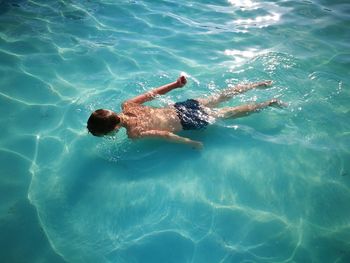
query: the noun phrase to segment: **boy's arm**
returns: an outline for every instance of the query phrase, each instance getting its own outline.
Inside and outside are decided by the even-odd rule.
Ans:
[[[153,100],[157,95],[161,95],[166,93],[174,89],[182,87],[187,83],[186,77],[184,76],[180,76],[176,81],[165,85],[154,89],[150,91],[138,96],[128,100],[123,103],[127,103],[130,102],[134,103],[141,104],[148,101]]]
[[[188,144],[197,149],[201,149],[203,146],[203,144],[201,142],[192,140],[188,138],[179,136],[173,133],[167,131],[151,130],[149,131],[141,132],[139,139],[140,138],[146,137],[163,138],[173,142],[180,143]]]

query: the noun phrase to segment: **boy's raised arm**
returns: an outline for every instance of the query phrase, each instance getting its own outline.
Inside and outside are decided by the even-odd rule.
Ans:
[[[162,95],[174,89],[182,87],[187,83],[187,80],[185,76],[180,76],[176,81],[162,86],[154,89],[141,95],[135,97],[124,102],[125,103],[131,102],[134,103],[141,104],[148,101],[152,100],[158,95]]]

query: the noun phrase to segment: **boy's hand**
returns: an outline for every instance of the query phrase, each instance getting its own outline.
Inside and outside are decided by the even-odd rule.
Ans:
[[[202,150],[203,148],[203,143],[198,141],[192,141],[191,144],[192,148],[198,150]]]
[[[187,81],[186,77],[184,76],[180,76],[177,80],[176,82],[178,86],[178,87],[182,87],[186,85]]]

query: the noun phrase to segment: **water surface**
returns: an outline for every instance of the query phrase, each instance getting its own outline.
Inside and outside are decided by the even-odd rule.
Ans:
[[[227,262],[350,262],[350,165],[349,80],[350,52],[349,45],[350,5],[345,1],[136,1],[36,1],[14,0],[0,3],[0,102],[2,135],[0,140],[1,172],[0,240],[1,256],[5,262]],[[206,147],[201,151],[157,140],[130,142],[122,132],[112,139],[95,138],[87,134],[85,122],[93,109],[109,108],[118,112],[122,101],[152,88],[175,80],[182,72],[188,75],[188,85],[180,90],[176,90],[148,104],[155,106],[164,106],[176,101],[204,96],[232,85],[268,79],[275,81],[269,89],[248,91],[221,106],[229,106],[262,101],[276,96],[289,104],[286,109],[271,108],[245,118],[221,122],[203,131],[184,132],[183,135],[203,142]]]

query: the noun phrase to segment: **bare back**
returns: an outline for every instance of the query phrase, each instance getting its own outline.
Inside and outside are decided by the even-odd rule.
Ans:
[[[182,130],[181,122],[174,107],[156,108],[143,105],[135,103],[124,103],[122,109],[123,107],[123,114],[126,118],[126,123],[125,127],[127,130],[128,137],[132,138],[136,138],[140,136],[141,132],[149,131],[154,130],[160,131],[177,132]]]

